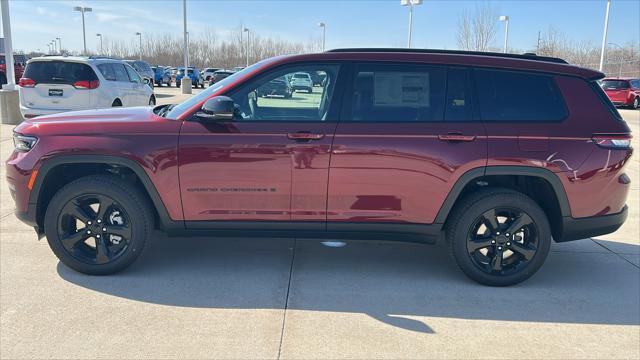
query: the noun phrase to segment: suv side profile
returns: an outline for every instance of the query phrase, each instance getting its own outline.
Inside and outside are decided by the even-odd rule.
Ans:
[[[154,105],[156,100],[153,91],[133,68],[121,60],[105,58],[56,56],[46,56],[32,59],[28,61],[23,77],[19,80],[20,110],[24,118],[32,118],[38,116],[78,110],[101,109],[112,107]]]
[[[346,49],[328,52],[271,58],[252,65],[177,105],[69,113],[27,120],[14,129],[15,150],[7,161],[7,177],[20,219],[35,228],[65,265],[86,274],[110,274],[126,268],[138,257],[155,228],[172,235],[289,236],[312,238],[378,239],[429,243],[446,242],[456,263],[468,277],[483,284],[507,287],[532,276],[543,264],[551,244],[614,232],[627,218],[626,196],[631,183],[624,169],[632,154],[630,130],[597,83],[603,73],[568,65],[563,60],[536,56],[432,50]],[[258,89],[276,79],[317,72],[325,75],[320,88],[290,98],[257,96]],[[513,88],[528,88],[526,98]]]

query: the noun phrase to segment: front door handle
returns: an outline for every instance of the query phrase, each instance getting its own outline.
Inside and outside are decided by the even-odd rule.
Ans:
[[[288,139],[302,142],[305,141],[319,140],[323,139],[325,135],[320,133],[314,133],[303,131],[299,131],[301,132],[292,133],[288,133],[287,135]]]
[[[438,139],[442,141],[455,142],[470,142],[475,140],[477,136],[473,135],[465,135],[458,133],[448,133],[450,134],[442,135],[444,134],[438,135]]]

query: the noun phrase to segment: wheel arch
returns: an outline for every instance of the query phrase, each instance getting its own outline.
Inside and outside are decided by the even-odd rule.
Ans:
[[[521,166],[490,166],[472,169],[464,173],[456,182],[443,203],[433,223],[444,225],[456,203],[466,195],[484,187],[493,186],[508,187],[528,195],[534,199],[545,211],[552,227],[552,232],[555,240],[561,238],[563,227],[563,219],[571,216],[570,205],[563,185],[558,176],[550,170],[535,167]]]
[[[153,207],[156,217],[156,224],[164,229],[173,228],[180,228],[184,226],[182,221],[175,221],[171,219],[165,206],[155,186],[140,164],[133,160],[125,157],[109,155],[58,155],[44,161],[40,167],[29,198],[29,212],[33,212],[39,233],[43,233],[44,214],[51,199],[58,189],[69,181],[60,178],[60,174],[72,169],[81,176],[100,174],[107,174],[134,177],[128,179],[135,182]]]

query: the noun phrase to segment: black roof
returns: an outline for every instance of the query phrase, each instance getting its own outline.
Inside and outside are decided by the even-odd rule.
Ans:
[[[473,51],[455,50],[431,49],[396,48],[341,48],[327,51],[335,53],[342,52],[348,52],[352,53],[363,52],[377,52],[382,53],[386,52],[391,53],[413,53],[436,54],[468,55],[484,56],[508,58],[521,59],[556,63],[567,64],[565,60],[553,57],[539,56],[533,53],[515,54],[506,53],[486,52]]]

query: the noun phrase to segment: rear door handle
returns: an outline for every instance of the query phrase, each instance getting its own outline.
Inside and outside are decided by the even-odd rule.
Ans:
[[[470,142],[475,140],[477,136],[473,135],[464,135],[457,133],[449,133],[451,134],[442,135],[444,134],[438,135],[438,139],[442,141],[455,142]]]
[[[320,133],[314,133],[302,131],[294,133],[288,133],[287,135],[288,139],[298,141],[306,141],[319,140],[323,139],[325,135]]]

